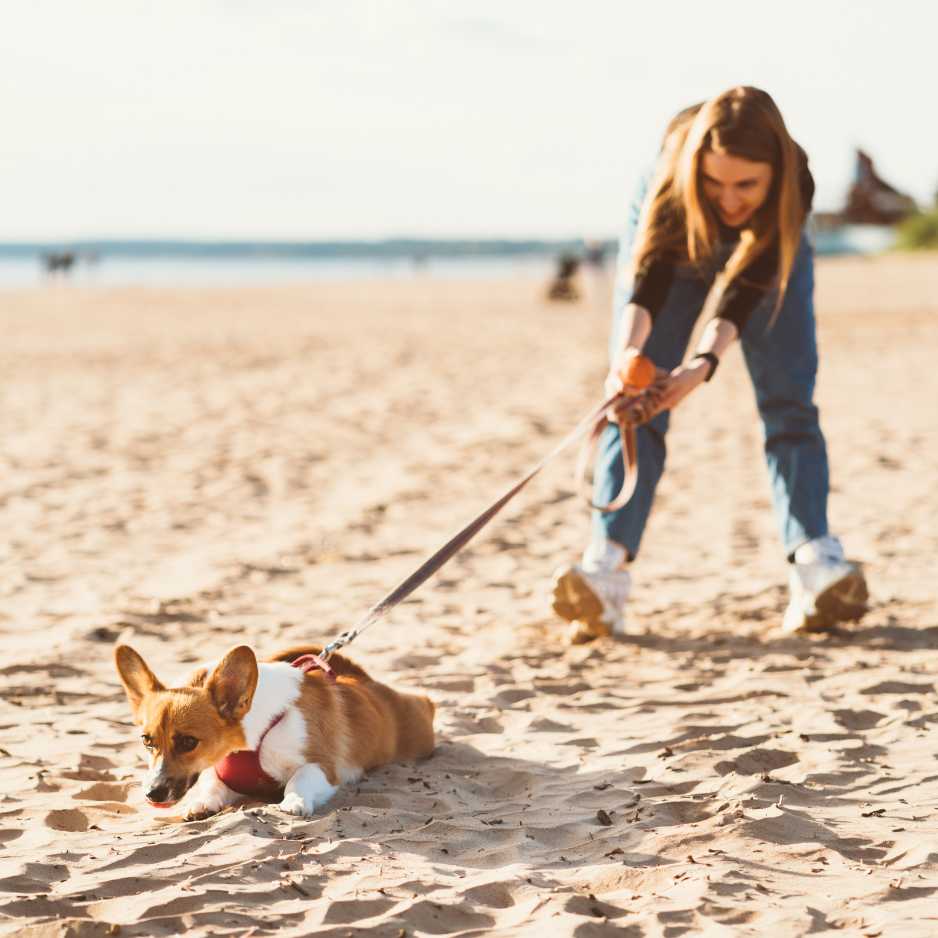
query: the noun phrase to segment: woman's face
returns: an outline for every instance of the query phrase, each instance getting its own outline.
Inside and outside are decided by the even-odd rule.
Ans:
[[[708,151],[703,154],[701,164],[702,185],[704,194],[724,224],[734,228],[742,227],[764,203],[769,193],[773,173],[771,164],[766,162],[756,162],[724,153]]]

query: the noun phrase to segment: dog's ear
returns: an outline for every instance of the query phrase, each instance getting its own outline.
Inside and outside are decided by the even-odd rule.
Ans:
[[[114,655],[115,665],[133,711],[137,711],[143,698],[148,694],[165,689],[137,652],[128,645],[119,645],[115,648]]]
[[[250,647],[242,645],[231,649],[208,677],[205,685],[219,713],[225,720],[240,721],[250,708],[258,681],[258,668],[255,654]]]

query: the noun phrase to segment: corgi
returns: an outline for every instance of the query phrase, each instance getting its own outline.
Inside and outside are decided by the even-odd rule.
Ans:
[[[261,663],[248,645],[235,646],[214,666],[199,668],[182,687],[164,687],[134,648],[118,644],[114,653],[116,667],[149,757],[149,770],[144,781],[146,800],[155,807],[170,808],[186,797],[184,816],[187,820],[203,819],[247,798],[279,802],[279,808],[290,815],[309,816],[332,797],[340,784],[358,780],[364,772],[387,763],[427,758],[434,748],[434,704],[426,696],[400,693],[370,678],[365,671],[343,656],[332,655],[327,665],[320,660],[318,647],[290,648]]]

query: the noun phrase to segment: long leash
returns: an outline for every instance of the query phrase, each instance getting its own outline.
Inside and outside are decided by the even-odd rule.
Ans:
[[[336,651],[355,640],[360,634],[380,620],[417,589],[467,544],[560,453],[589,431],[591,448],[586,448],[579,464],[584,473],[590,453],[607,421],[607,412],[614,407],[622,436],[624,457],[626,465],[626,478],[620,494],[607,506],[593,506],[605,511],[616,510],[626,504],[634,491],[637,468],[634,421],[643,422],[660,406],[659,380],[652,384],[650,379],[632,385],[632,392],[619,391],[599,404],[586,416],[529,472],[451,538],[387,595],[369,609],[357,623],[324,647],[318,657],[323,663]]]

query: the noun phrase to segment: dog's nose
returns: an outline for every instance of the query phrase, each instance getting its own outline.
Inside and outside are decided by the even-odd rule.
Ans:
[[[146,791],[145,795],[148,800],[155,803],[164,803],[168,800],[169,786],[166,784],[159,784],[151,787]]]

